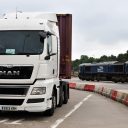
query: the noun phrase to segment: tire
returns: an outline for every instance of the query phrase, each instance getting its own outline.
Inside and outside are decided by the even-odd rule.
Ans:
[[[53,116],[54,112],[56,108],[57,99],[55,93],[56,92],[53,92],[52,97],[52,108],[48,110],[45,111],[45,115],[48,116]]]
[[[63,103],[66,104],[68,103],[68,97],[69,99],[68,92],[68,88],[67,84],[66,84],[63,90],[64,94],[64,99]]]
[[[60,90],[60,98],[59,102],[58,107],[61,107],[63,104],[64,98],[63,87],[61,87]]]

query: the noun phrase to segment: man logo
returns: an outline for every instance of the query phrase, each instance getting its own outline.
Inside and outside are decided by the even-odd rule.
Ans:
[[[20,75],[20,71],[0,71],[0,76],[19,76]]]

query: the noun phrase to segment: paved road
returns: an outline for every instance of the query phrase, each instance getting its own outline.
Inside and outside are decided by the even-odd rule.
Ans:
[[[70,93],[70,97],[71,97],[68,104],[67,105],[63,105],[62,108],[57,108],[53,117],[47,117],[42,114],[28,113],[22,113],[24,112],[18,113],[7,113],[9,112],[0,113],[0,128],[127,128],[128,126],[128,108],[124,105],[107,98],[94,93],[86,92],[85,91],[73,90],[71,88]]]

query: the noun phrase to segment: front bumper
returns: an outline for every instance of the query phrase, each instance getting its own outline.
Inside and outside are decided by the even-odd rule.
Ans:
[[[24,91],[21,95],[21,91],[18,96],[18,93],[13,92],[13,94],[9,93],[10,94],[0,94],[0,110],[3,111],[20,111],[37,112],[42,112],[46,110],[51,108],[51,98],[49,94],[35,95],[31,95],[31,90],[32,92],[33,87],[45,87],[47,86],[46,82],[44,85],[42,81],[38,81],[33,84],[35,85],[29,85],[29,86],[27,85],[26,87],[28,88],[25,95]],[[19,87],[20,88],[24,87],[22,86],[18,85],[19,86],[16,85],[6,85],[2,86],[0,86],[0,90],[2,87],[3,91],[5,86],[5,89],[7,90],[9,87],[9,91],[6,91],[7,92],[6,93],[10,91],[11,89],[13,90],[17,88],[18,87],[18,89],[16,90],[20,91]],[[25,85],[24,86],[25,89]]]

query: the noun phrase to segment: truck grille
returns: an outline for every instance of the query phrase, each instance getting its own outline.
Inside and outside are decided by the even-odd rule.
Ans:
[[[0,105],[22,105],[24,100],[25,99],[0,99]]]
[[[15,86],[17,87],[11,86],[0,86],[0,95],[12,95],[19,96],[17,95],[21,96],[24,95],[25,96],[26,95],[29,88],[29,86],[22,86],[24,87],[20,86]]]
[[[0,67],[0,79],[30,79],[32,74],[33,68],[33,66],[11,66],[13,67],[9,66],[11,67],[4,65],[6,66],[3,65],[1,66]]]

